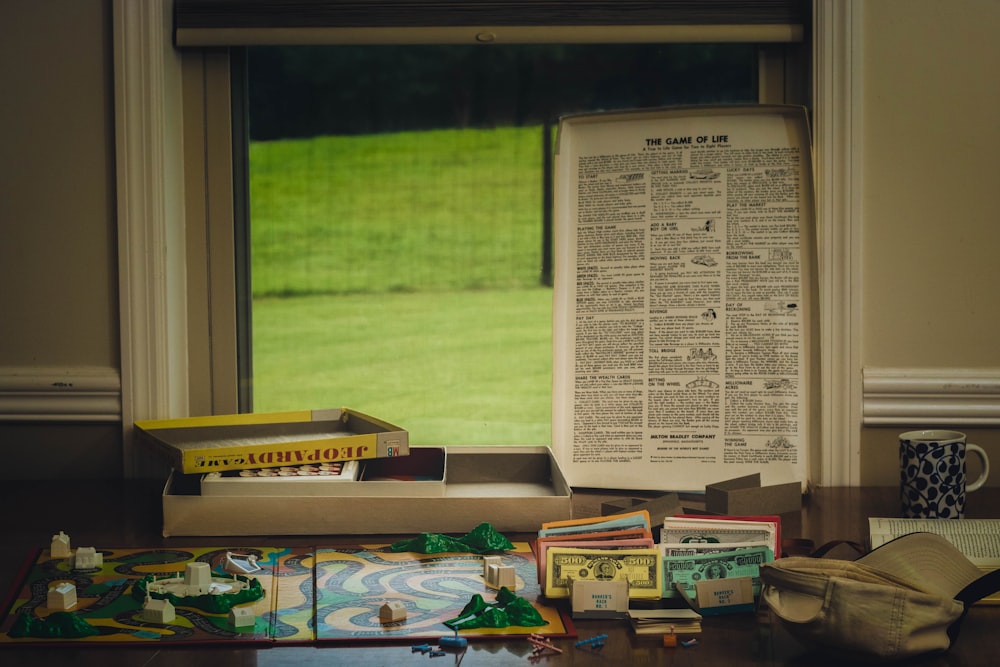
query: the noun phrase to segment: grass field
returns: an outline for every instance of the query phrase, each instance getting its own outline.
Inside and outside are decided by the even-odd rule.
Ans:
[[[550,444],[551,400],[551,288],[541,287],[541,131],[538,127],[440,131],[255,143],[251,147],[251,207],[253,298],[253,386],[255,411],[348,406],[408,428],[416,444]]]

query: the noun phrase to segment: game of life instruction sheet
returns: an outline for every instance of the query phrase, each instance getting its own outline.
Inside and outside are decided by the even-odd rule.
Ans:
[[[807,480],[810,434],[815,427],[810,387],[817,351],[814,211],[809,130],[802,107],[754,105],[665,109],[567,116],[560,121],[555,176],[555,259],[553,447],[571,486],[704,491],[704,485],[758,472],[764,485]]]

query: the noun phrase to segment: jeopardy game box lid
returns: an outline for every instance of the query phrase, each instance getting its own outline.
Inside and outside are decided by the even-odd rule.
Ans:
[[[223,415],[135,422],[137,438],[167,454],[174,468],[183,473],[202,473],[232,470],[404,456],[409,454],[408,432],[385,421],[368,416],[347,408],[268,413]]]

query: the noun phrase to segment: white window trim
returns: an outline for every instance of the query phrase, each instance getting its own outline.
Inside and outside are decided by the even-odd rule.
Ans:
[[[132,425],[135,420],[186,415],[188,402],[187,312],[182,133],[182,106],[180,62],[170,39],[172,1],[168,0],[113,0],[114,81],[120,330],[123,448],[123,468],[127,477],[145,476],[145,458],[137,456],[133,442]]]
[[[861,1],[829,2],[818,0],[813,3],[814,155],[819,256],[820,348],[820,442],[812,472],[813,481],[822,486],[860,486],[862,379],[860,315],[862,303],[861,247],[862,229],[862,104]]]
[[[188,380],[184,238],[182,129],[180,65],[171,45],[171,0],[114,0],[114,42],[122,379],[122,411],[126,475],[137,476],[142,470],[132,442],[131,424],[134,420],[187,414]],[[823,485],[857,486],[860,482],[861,379],[859,317],[860,312],[861,162],[860,0],[841,2],[814,2],[814,108],[820,280],[820,442],[814,453],[813,482]]]

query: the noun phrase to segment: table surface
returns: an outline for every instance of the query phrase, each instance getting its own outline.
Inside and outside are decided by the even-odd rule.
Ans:
[[[160,483],[152,480],[113,480],[96,482],[68,481],[9,481],[0,486],[0,500],[5,509],[0,528],[0,596],[13,589],[18,568],[33,550],[46,546],[59,529],[94,546],[155,547],[215,545],[219,538],[161,537]],[[583,665],[844,665],[843,659],[811,651],[791,638],[766,610],[754,613],[705,618],[697,647],[662,648],[660,637],[636,637],[622,620],[574,620],[580,639],[606,633],[609,639],[600,653],[576,649],[572,639],[554,640],[565,652],[535,661],[530,659],[531,644],[522,640],[474,640],[464,654],[435,658],[434,664],[491,665],[524,664]],[[362,646],[241,648],[203,647],[0,647],[0,663],[7,667],[43,664],[71,664],[75,667],[128,665],[197,667],[313,665],[414,665],[433,658],[412,653],[408,644]],[[896,488],[818,488],[803,498],[802,511],[782,516],[783,537],[810,540],[818,545],[833,540],[866,541],[868,516],[896,516],[898,502]],[[956,645],[948,653],[915,660],[919,665],[996,665],[1000,651],[1000,606],[977,606],[970,610]],[[329,545],[358,543],[357,536],[267,537],[224,538],[230,545]],[[573,497],[574,517],[599,515],[601,503],[611,498],[644,497],[639,493],[577,490]],[[968,518],[996,517],[1000,508],[1000,488],[985,488],[969,496]],[[387,543],[413,535],[378,536]],[[684,506],[697,509],[697,499],[685,499]],[[511,540],[527,540],[531,535],[509,534]]]

